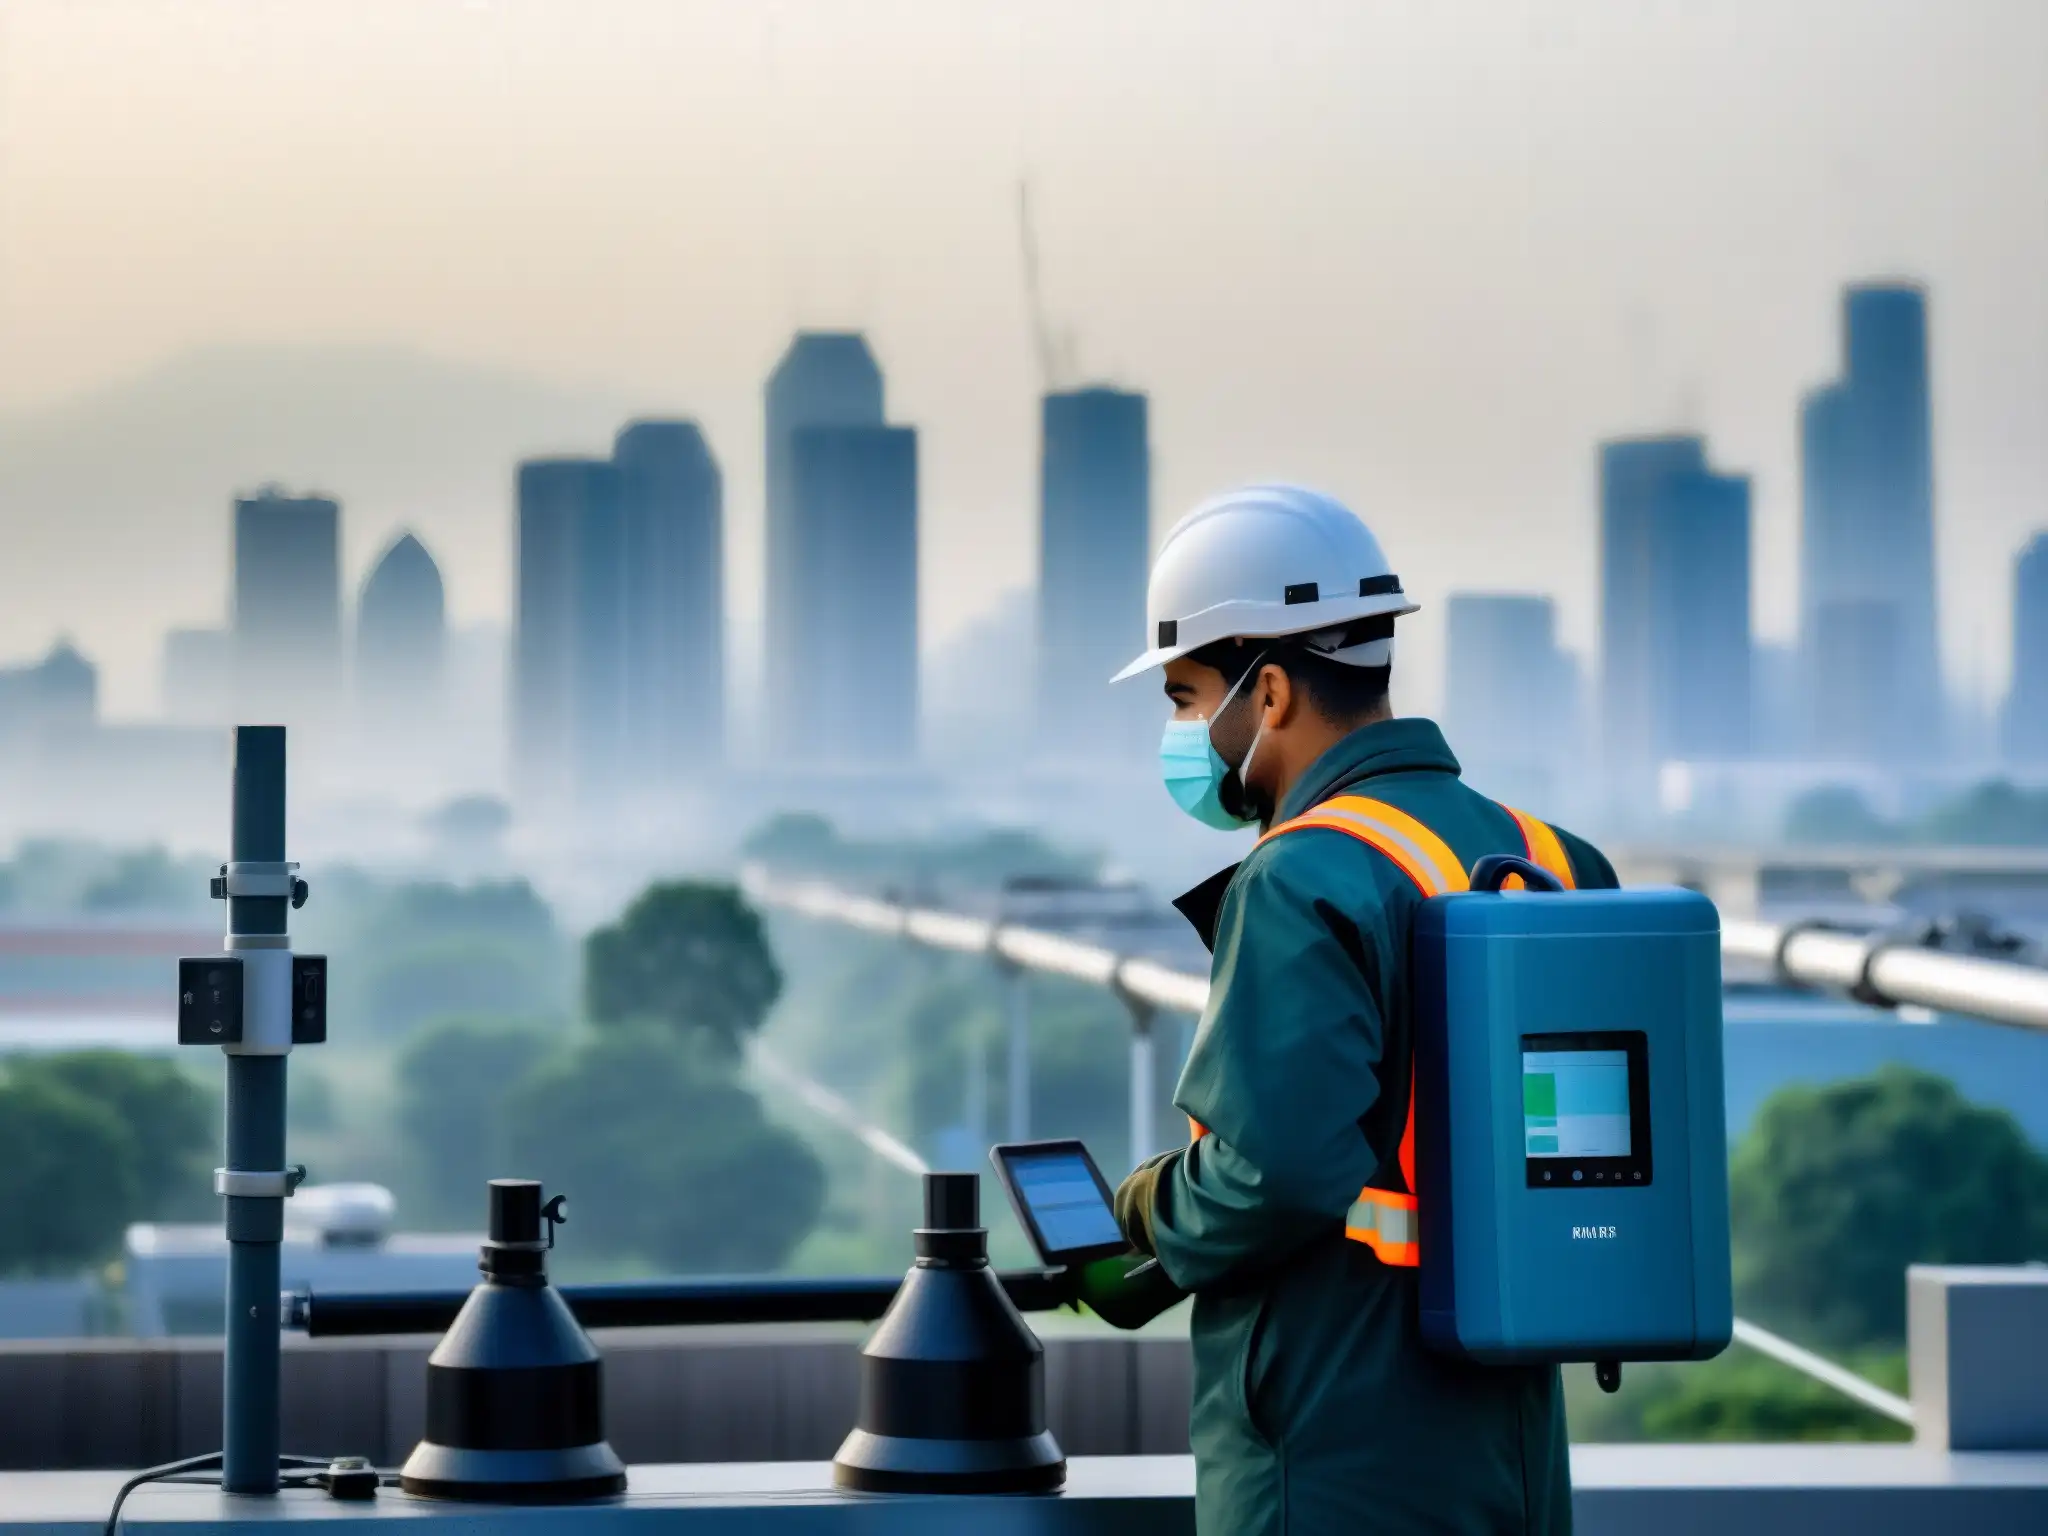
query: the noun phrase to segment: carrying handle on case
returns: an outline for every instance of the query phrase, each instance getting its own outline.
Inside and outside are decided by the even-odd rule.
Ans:
[[[1470,876],[1469,887],[1474,892],[1498,892],[1510,875],[1519,875],[1528,889],[1560,893],[1566,888],[1557,877],[1527,858],[1512,854],[1492,854],[1483,857],[1476,863]]]

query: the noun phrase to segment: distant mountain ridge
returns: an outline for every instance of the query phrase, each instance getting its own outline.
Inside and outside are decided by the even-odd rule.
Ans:
[[[606,391],[558,387],[510,372],[396,348],[236,346],[184,353],[129,379],[35,412],[0,416],[0,660],[39,653],[59,633],[69,634],[103,669],[103,694],[118,713],[133,714],[155,708],[158,638],[166,626],[222,622],[226,616],[231,498],[268,481],[334,494],[344,505],[343,557],[350,593],[375,555],[401,527],[417,532],[442,566],[455,613],[501,616],[509,599],[512,472],[516,459],[537,453],[603,451],[630,410]]]

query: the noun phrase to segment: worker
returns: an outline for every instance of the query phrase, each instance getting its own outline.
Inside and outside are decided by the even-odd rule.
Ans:
[[[1417,1209],[1433,1192],[1414,1188],[1409,947],[1414,916],[1426,896],[1463,888],[1473,863],[1492,852],[1529,857],[1572,888],[1613,887],[1612,866],[1592,846],[1468,788],[1441,730],[1426,718],[1395,718],[1388,703],[1396,618],[1416,611],[1367,526],[1336,500],[1298,488],[1259,485],[1199,506],[1170,532],[1149,577],[1148,648],[1117,679],[1161,668],[1172,711],[1160,752],[1167,787],[1181,808],[1210,827],[1262,829],[1250,853],[1176,902],[1212,950],[1211,991],[1174,1099],[1190,1119],[1191,1143],[1143,1163],[1116,1192],[1123,1233],[1193,1299],[1193,1442],[1201,1536],[1349,1536],[1359,1532],[1568,1533],[1571,1521],[1565,1416],[1556,1366],[1483,1366],[1428,1353],[1419,1334]]]

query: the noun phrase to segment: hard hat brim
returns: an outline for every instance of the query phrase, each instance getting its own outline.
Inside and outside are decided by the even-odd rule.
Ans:
[[[1400,617],[1417,612],[1420,606],[1398,592],[1297,604],[1230,601],[1175,621],[1176,643],[1145,651],[1109,680],[1113,686],[1224,638],[1273,639],[1314,632],[1372,617]]]
[[[1109,680],[1112,685],[1126,681],[1147,671],[1160,667],[1186,653],[1187,647],[1174,646],[1156,648],[1140,655]]]

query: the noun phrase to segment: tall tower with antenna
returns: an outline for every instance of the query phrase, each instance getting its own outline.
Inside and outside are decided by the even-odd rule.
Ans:
[[[1071,335],[1059,332],[1047,315],[1029,183],[1019,185],[1019,225],[1026,298],[1042,393],[1041,422],[1037,662],[1041,744],[1053,758],[1080,766],[1141,756],[1152,699],[1141,689],[1111,690],[1107,680],[1141,643],[1150,541],[1150,468],[1147,400],[1143,395],[1102,385],[1077,387]]]
[[[1044,299],[1039,252],[1029,179],[1020,179],[1018,186],[1019,230],[1027,312],[1031,327],[1041,392],[1055,390],[1072,371],[1074,346],[1071,335],[1061,336],[1054,330]]]

